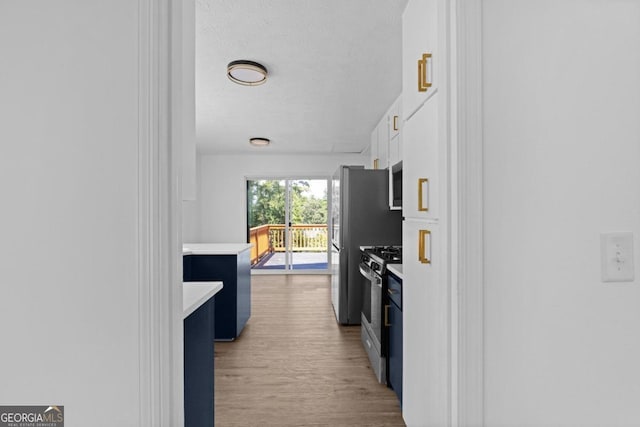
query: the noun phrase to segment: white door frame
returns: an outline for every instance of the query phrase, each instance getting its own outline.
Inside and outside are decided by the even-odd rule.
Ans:
[[[452,258],[452,266],[456,278],[453,291],[452,312],[454,316],[452,323],[457,326],[453,333],[452,342],[453,392],[452,399],[455,403],[452,416],[455,426],[484,426],[484,308],[483,243],[483,136],[482,113],[482,0],[452,0],[451,63],[453,91],[452,98],[452,128],[455,154],[452,166],[454,216],[452,225],[455,230],[452,245],[455,249]]]
[[[182,128],[181,79],[181,45],[183,2],[178,0],[139,0],[139,208],[138,212],[139,274],[140,425],[146,427],[183,426],[183,400],[181,218],[181,150],[180,137]],[[483,201],[482,90],[482,0],[451,0],[451,48],[452,94],[451,102],[452,124],[452,184],[453,224],[451,262],[453,273],[452,324],[457,326],[452,332],[452,376],[453,424],[461,426],[480,426],[484,424],[483,259]]]
[[[183,123],[181,99],[183,12],[194,0],[139,0],[139,32],[138,121],[139,125],[138,154],[139,175],[138,184],[138,285],[139,311],[139,425],[146,427],[172,427],[184,425],[182,288],[181,181],[182,155],[181,134]]]

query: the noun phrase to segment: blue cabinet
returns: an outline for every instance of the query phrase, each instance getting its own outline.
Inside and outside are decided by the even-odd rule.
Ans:
[[[211,298],[192,313],[184,319],[184,395],[185,427],[212,427],[214,423],[214,338],[215,298]]]
[[[400,279],[395,276],[390,274],[388,278],[389,306],[389,317],[388,366],[388,384],[395,392],[402,405],[402,389],[403,367],[403,324],[402,301],[402,283]]]
[[[215,340],[233,340],[239,336],[251,314],[251,287],[250,264],[250,251],[245,250],[236,254],[206,255],[187,255],[183,257],[184,282],[197,281],[220,281],[224,282],[224,288],[215,296]]]

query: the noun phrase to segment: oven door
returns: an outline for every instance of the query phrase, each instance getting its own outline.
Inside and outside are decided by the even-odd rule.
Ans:
[[[381,334],[382,328],[381,318],[382,312],[382,288],[383,282],[382,277],[372,270],[369,266],[364,263],[360,263],[359,268],[362,275],[366,280],[363,287],[365,290],[362,312],[368,323],[378,342],[379,346],[382,338]]]
[[[366,292],[363,300],[363,304],[361,318],[361,338],[372,368],[377,380],[382,384],[386,384],[386,360],[384,356],[384,348],[381,339],[383,334],[381,321],[382,315],[382,300],[383,278],[374,271],[366,263],[361,262],[359,266],[363,282],[363,288]]]

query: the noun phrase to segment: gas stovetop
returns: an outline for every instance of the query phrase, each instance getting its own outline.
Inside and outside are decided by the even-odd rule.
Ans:
[[[361,260],[375,271],[382,273],[387,270],[385,265],[395,263],[402,263],[402,246],[364,246],[360,248],[362,253]]]

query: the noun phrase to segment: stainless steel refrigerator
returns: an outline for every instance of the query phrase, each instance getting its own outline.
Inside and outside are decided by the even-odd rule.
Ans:
[[[351,325],[360,324],[365,278],[359,273],[360,246],[381,245],[400,245],[402,241],[402,215],[400,210],[390,210],[388,204],[388,171],[365,169],[361,166],[340,166],[334,175],[332,180],[331,233],[332,248],[331,261],[331,292],[332,302],[337,319],[340,324]]]

